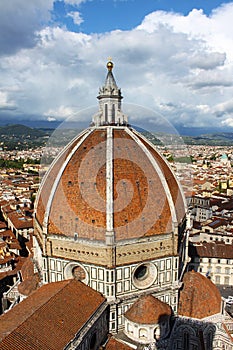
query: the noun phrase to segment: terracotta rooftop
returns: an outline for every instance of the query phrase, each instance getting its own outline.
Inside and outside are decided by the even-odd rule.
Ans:
[[[183,280],[183,286],[180,292],[179,306],[178,311],[179,315],[184,316],[201,319],[219,313],[221,308],[221,296],[216,286],[210,280],[199,273],[192,271],[185,273]]]
[[[18,287],[19,293],[23,295],[28,296],[39,287],[39,283],[40,279],[38,274],[36,273],[34,273],[34,267],[32,259],[29,257],[27,257],[24,261],[24,262],[21,269],[22,282],[20,283]]]
[[[63,349],[74,337],[75,335],[96,310],[102,305],[105,300],[99,293],[77,280],[72,279],[64,281],[52,283],[43,286],[6,313],[0,316],[0,349],[5,350],[9,349],[12,350],[40,350],[44,349],[55,350]]]
[[[9,219],[12,223],[16,229],[24,229],[33,228],[33,219],[24,216],[14,211],[14,212],[9,213],[8,216]]]
[[[154,324],[159,323],[162,317],[171,315],[171,309],[169,305],[152,296],[153,295],[146,295],[141,297],[126,311],[125,316],[128,319],[133,322],[140,324]]]
[[[107,350],[132,350],[132,347],[129,346],[117,340],[112,337],[111,337],[107,344],[105,348]]]
[[[215,243],[209,242],[200,242],[202,243],[197,243],[190,245],[189,250],[189,256],[192,257],[197,257],[197,256],[202,258],[206,257],[207,258],[216,258],[233,259],[233,249],[231,244],[226,244],[223,242],[213,242]]]
[[[5,222],[1,221],[0,222],[0,230],[5,229],[7,228],[7,224]]]

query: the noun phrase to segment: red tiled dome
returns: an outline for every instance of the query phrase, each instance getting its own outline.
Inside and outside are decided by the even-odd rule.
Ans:
[[[152,296],[153,295],[147,295],[140,297],[125,314],[125,317],[129,320],[136,323],[141,324],[158,324],[162,317],[163,318],[171,315],[171,309],[169,305]]]
[[[150,143],[134,130],[126,126],[99,126],[86,129],[81,136],[76,137],[62,152],[47,173],[40,189],[36,211],[36,218],[40,226],[50,234],[72,236],[76,233],[79,238],[84,238],[105,241],[105,233],[115,230],[115,241],[172,232],[174,223],[180,223],[184,217],[185,213],[184,199],[178,183],[168,164]]]
[[[179,309],[178,311],[180,315],[195,318],[201,319],[215,314],[220,312],[221,306],[221,296],[217,288],[212,281],[207,278],[199,273],[193,271],[185,273],[183,280],[184,285],[180,293],[179,305]]]

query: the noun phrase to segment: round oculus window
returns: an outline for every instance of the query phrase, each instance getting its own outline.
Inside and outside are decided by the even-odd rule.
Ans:
[[[144,263],[139,265],[138,265],[133,272],[133,283],[136,288],[141,289],[147,288],[151,286],[153,284],[157,277],[157,269],[154,264],[150,263]]]
[[[75,266],[72,271],[72,274],[75,279],[83,281],[81,280],[85,280],[86,276],[85,270],[80,266]]]
[[[65,267],[64,271],[64,275],[65,279],[76,278],[74,279],[80,280],[86,284],[88,284],[88,274],[85,268],[79,264],[78,264],[74,262],[69,262]]]

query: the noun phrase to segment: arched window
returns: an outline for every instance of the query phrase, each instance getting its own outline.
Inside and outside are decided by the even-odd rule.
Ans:
[[[139,338],[142,339],[146,339],[148,335],[147,329],[143,328],[140,328],[139,331]]]
[[[113,104],[112,107],[112,123],[115,123],[115,104]]]
[[[108,106],[109,105],[105,104],[105,121],[107,124],[108,120]]]
[[[190,338],[189,334],[187,330],[185,330],[183,334],[183,349],[186,350],[190,350],[189,344],[190,342]]]
[[[160,328],[158,325],[154,330],[154,337],[157,341],[160,337]]]

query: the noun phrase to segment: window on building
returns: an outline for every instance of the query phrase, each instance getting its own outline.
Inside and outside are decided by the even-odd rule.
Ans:
[[[230,279],[228,276],[225,276],[224,279],[224,283],[225,285],[229,285]]]
[[[215,270],[216,273],[221,273],[221,267],[217,266]]]
[[[220,282],[220,276],[216,276],[215,279],[216,284],[219,284]]]
[[[140,329],[139,330],[139,338],[145,338],[146,339],[148,334],[147,333],[147,329],[143,328],[142,328]]]
[[[225,274],[230,274],[230,269],[231,268],[227,267],[225,269]]]
[[[90,350],[97,348],[96,347],[96,343],[97,339],[96,332],[93,334],[92,335],[90,341]]]
[[[189,346],[190,344],[189,339],[190,341],[189,336],[189,335],[188,331],[185,331],[183,335],[183,349],[186,350],[190,350],[190,346]]]

